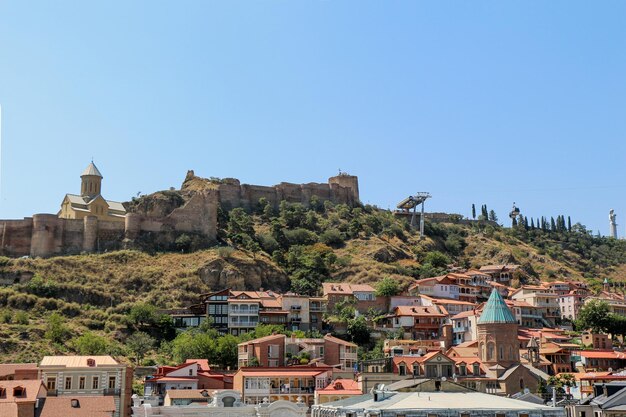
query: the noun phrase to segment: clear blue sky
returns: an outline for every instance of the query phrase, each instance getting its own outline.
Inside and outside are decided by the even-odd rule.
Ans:
[[[56,212],[65,193],[79,191],[79,176],[92,157],[104,175],[103,192],[106,198],[125,201],[134,195],[180,185],[188,168],[203,176],[238,177],[242,182],[269,185],[281,182],[323,182],[340,168],[359,176],[362,200],[386,208],[415,191],[431,191],[428,210],[470,214],[471,203],[487,204],[504,220],[514,200],[528,216],[565,214],[604,234],[608,233],[608,210],[617,210],[620,236],[626,231],[626,1],[369,1],[365,0],[287,1],[44,1],[0,0],[0,104],[2,108],[2,149],[0,218],[21,218],[39,212]]]

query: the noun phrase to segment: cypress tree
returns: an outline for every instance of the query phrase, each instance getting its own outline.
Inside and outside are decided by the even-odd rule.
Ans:
[[[569,215],[568,217],[567,226],[568,232],[571,232],[571,219]]]
[[[475,219],[476,219],[476,210],[475,205],[476,204],[472,203],[472,208],[471,206],[472,212],[472,218]]]
[[[535,229],[535,225],[534,220],[535,219],[531,218],[531,226],[530,224],[531,229],[535,230],[533,229]]]
[[[528,219],[527,217],[524,217],[524,226],[526,230],[529,230],[529,226]]]
[[[551,217],[550,226],[550,230],[552,231],[556,231],[556,225],[554,217]]]

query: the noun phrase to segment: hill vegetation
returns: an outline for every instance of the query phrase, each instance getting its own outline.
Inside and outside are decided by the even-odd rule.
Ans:
[[[0,288],[0,354],[4,361],[38,361],[42,355],[70,352],[93,354],[106,352],[126,357],[135,362],[170,362],[201,354],[224,366],[233,366],[237,337],[218,338],[209,328],[177,335],[168,316],[159,314],[158,309],[183,307],[196,302],[199,294],[228,287],[235,289],[293,291],[304,294],[317,294],[323,281],[344,281],[375,284],[383,294],[391,294],[403,289],[415,279],[443,274],[451,264],[467,268],[496,263],[516,263],[522,265],[522,273],[515,277],[514,285],[541,280],[566,279],[585,279],[597,288],[605,277],[616,283],[626,270],[626,242],[593,235],[580,224],[566,225],[564,219],[536,226],[521,217],[513,228],[495,227],[484,222],[468,224],[426,223],[426,238],[421,240],[405,219],[372,206],[351,207],[312,200],[309,207],[283,202],[276,211],[263,198],[251,213],[240,209],[219,213],[219,234],[221,246],[198,251],[193,236],[180,235],[173,244],[177,251],[168,253],[127,251],[43,259],[0,259],[0,281],[7,284]],[[363,322],[349,322],[348,336],[356,340],[363,335]],[[265,334],[274,329],[260,326],[258,334]],[[332,319],[350,320],[340,314]]]

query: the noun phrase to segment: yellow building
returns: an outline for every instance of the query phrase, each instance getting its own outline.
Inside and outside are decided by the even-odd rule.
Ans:
[[[105,200],[101,194],[101,184],[103,176],[92,161],[81,175],[81,195],[67,194],[61,204],[61,208],[57,217],[69,219],[82,219],[87,216],[96,216],[99,220],[118,221],[124,221],[126,211],[122,203],[113,201]]]

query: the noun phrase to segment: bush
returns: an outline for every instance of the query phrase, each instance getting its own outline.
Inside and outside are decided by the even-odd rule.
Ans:
[[[279,244],[276,240],[271,234],[267,233],[263,233],[258,235],[258,239],[261,247],[265,252],[271,254],[280,248]]]
[[[332,247],[341,247],[344,243],[344,238],[342,234],[339,230],[335,228],[331,228],[323,232],[320,236],[320,241],[325,244]]]
[[[218,256],[219,256],[224,259],[230,259],[235,249],[229,246],[218,247],[217,252]]]
[[[284,234],[290,246],[299,245],[310,245],[316,243],[318,239],[316,234],[306,229],[302,228],[297,228],[293,230],[285,230]]]
[[[29,324],[29,316],[26,312],[22,311],[20,311],[16,313],[14,317],[14,321],[16,324],[27,325]]]

